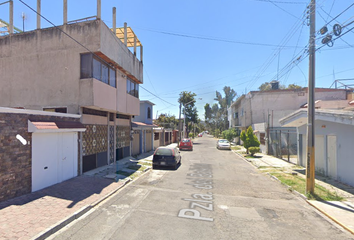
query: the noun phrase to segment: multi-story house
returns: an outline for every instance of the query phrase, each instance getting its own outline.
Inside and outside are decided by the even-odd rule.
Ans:
[[[154,128],[158,126],[153,124],[153,107],[155,104],[149,101],[140,101],[140,112],[139,116],[134,116],[132,126],[134,132],[133,136],[132,149],[132,154],[137,155],[143,153],[148,152],[154,149]]]
[[[115,28],[115,17],[113,17],[113,26],[112,30],[101,20],[100,5],[94,20],[66,22],[66,9],[64,9],[64,23],[60,26],[40,29],[40,17],[37,21],[38,29],[31,31],[19,33],[13,33],[10,26],[9,34],[0,37],[0,65],[1,69],[0,88],[0,106],[5,107],[48,111],[81,115],[80,122],[86,127],[86,131],[79,133],[78,174],[113,162],[131,154],[131,120],[133,116],[139,115],[140,110],[139,91],[139,85],[143,83],[142,45],[130,27]],[[137,55],[137,47],[140,47],[140,59]],[[99,5],[101,1],[97,1]]]
[[[282,128],[279,122],[280,119],[301,108],[307,108],[308,94],[307,88],[303,88],[301,89],[274,89],[267,91],[252,91],[247,94],[241,96],[228,108],[229,127],[238,129],[239,130],[245,130],[251,125],[261,143],[261,148],[263,152],[268,152],[267,140],[269,140],[271,136],[267,137],[267,131],[270,130],[277,134],[281,135],[281,131],[297,133],[295,128]],[[316,108],[337,109],[345,107],[351,99],[351,91],[340,89],[316,88],[315,91]],[[296,142],[296,133],[294,136]],[[279,148],[281,147],[279,143]]]

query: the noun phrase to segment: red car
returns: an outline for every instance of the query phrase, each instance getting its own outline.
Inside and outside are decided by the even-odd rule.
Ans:
[[[181,140],[179,145],[179,149],[182,150],[188,150],[192,151],[193,149],[193,144],[190,138],[185,138]]]

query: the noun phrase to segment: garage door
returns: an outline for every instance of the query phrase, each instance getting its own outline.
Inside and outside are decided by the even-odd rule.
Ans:
[[[148,152],[152,150],[152,135],[151,130],[150,132],[146,132],[146,152]]]
[[[133,135],[132,150],[132,155],[136,155],[140,154],[140,135],[138,131],[137,130],[137,134],[136,131]]]
[[[67,132],[63,133],[33,133],[32,138],[32,191],[36,191],[77,176],[78,151],[77,132]]]

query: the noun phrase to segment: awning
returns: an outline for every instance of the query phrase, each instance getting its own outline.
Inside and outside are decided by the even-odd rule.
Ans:
[[[127,27],[127,46],[130,47],[134,47],[134,38],[136,38],[136,46],[138,47],[142,45],[141,43],[131,28],[132,27]],[[124,27],[120,27],[122,28],[116,28],[116,35],[124,44]]]
[[[81,123],[80,122],[68,121],[59,121],[45,122],[29,121],[28,119],[28,132],[40,132],[44,133],[49,132],[82,132],[86,131],[86,127]]]
[[[143,123],[141,122],[132,122],[132,128],[155,128],[159,126],[156,125]]]

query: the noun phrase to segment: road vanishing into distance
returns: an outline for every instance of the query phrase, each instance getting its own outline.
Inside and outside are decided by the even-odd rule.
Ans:
[[[260,172],[253,166],[231,151],[215,149],[216,139],[208,135],[194,140],[194,151],[182,151],[182,163],[177,170],[157,169],[152,170],[126,186],[83,216],[49,238],[58,240],[65,239],[85,240],[92,239],[142,239],[146,240],[167,239],[189,240],[204,239],[208,240],[213,239],[292,239],[296,240],[305,239],[353,239],[352,235],[335,225],[310,206],[302,199],[289,191],[277,181]]]

